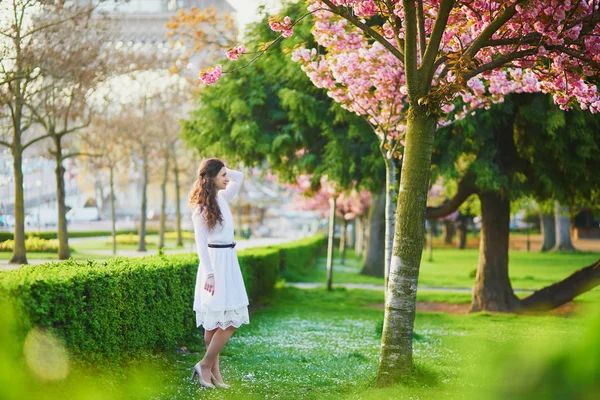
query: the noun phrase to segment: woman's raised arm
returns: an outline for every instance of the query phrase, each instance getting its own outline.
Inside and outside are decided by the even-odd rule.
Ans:
[[[237,195],[241,187],[244,178],[244,174],[242,172],[234,170],[228,168],[226,169],[227,177],[230,181],[226,188],[221,192],[227,201],[227,202],[231,202]]]

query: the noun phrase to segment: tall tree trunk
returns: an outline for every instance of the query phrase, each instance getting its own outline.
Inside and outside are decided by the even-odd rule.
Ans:
[[[174,168],[175,193],[176,197],[176,224],[177,238],[176,247],[183,247],[183,242],[181,224],[181,200],[180,187],[179,172],[176,155],[175,149],[173,144],[171,152],[171,156],[173,160]]]
[[[146,231],[147,205],[147,196],[148,174],[148,158],[146,145],[143,145],[142,148],[143,175],[142,188],[142,195],[141,208],[140,225],[138,251],[142,252],[146,252],[146,245],[145,241]]]
[[[461,216],[459,220],[458,221],[457,232],[458,230],[458,237],[457,248],[460,249],[464,249],[466,248],[467,236],[467,222],[465,218],[467,218]]]
[[[328,238],[327,261],[327,290],[330,291],[332,290],[333,258],[333,253],[335,225],[336,199],[333,195],[329,200],[330,207],[329,224]]]
[[[111,162],[109,169],[110,178],[109,176],[110,194],[110,201],[111,223],[112,249],[112,254],[116,255],[117,250],[116,229],[116,221],[115,202],[114,179],[114,171],[115,167]]]
[[[447,244],[452,244],[452,241],[456,231],[455,225],[455,221],[447,219],[446,218],[443,222],[444,230],[443,228],[444,234],[444,242]]]
[[[347,230],[346,245],[349,248],[354,248],[355,246],[357,233],[356,235],[356,222],[357,218],[355,217],[349,225],[350,229]]]
[[[54,135],[55,149],[55,157],[56,167],[55,171],[56,177],[56,182],[58,213],[58,241],[59,245],[58,254],[58,259],[63,260],[70,258],[70,252],[68,242],[68,233],[66,215],[66,206],[65,202],[66,198],[65,191],[65,183],[64,178],[65,170],[62,164],[63,159],[61,149],[62,149],[60,136]]]
[[[385,213],[385,234],[384,232],[385,254],[384,273],[385,279],[385,287],[388,283],[394,235],[395,209],[393,199],[395,194],[396,180],[396,167],[392,155],[388,153],[385,157],[386,173],[386,178]]]
[[[364,219],[365,219],[364,215],[359,215],[355,220],[355,224],[356,238],[354,243],[355,253],[356,257],[361,257],[363,252],[364,246],[364,224],[365,226]]]
[[[509,229],[510,215],[510,201],[499,193],[485,192],[479,194],[481,204],[482,220],[480,239],[479,263],[476,276],[470,312],[484,311],[507,312],[513,311],[519,308],[519,300],[514,294],[508,274]]]
[[[165,160],[165,164],[163,174],[163,178],[161,186],[161,211],[160,222],[159,241],[158,245],[159,249],[163,248],[165,245],[166,216],[167,190],[167,186],[169,167],[169,155],[167,150]]]
[[[574,247],[571,240],[570,219],[570,215],[568,207],[564,207],[560,205],[558,201],[555,201],[555,218],[556,240],[556,245],[552,250],[562,252],[575,251]]]
[[[22,150],[19,139],[19,142],[15,141],[12,148],[14,175],[15,192],[14,203],[14,215],[15,219],[14,232],[14,239],[15,243],[12,257],[10,261],[11,264],[27,264],[25,241],[24,218],[24,201],[23,182],[22,159]]]
[[[346,242],[346,238],[348,225],[348,221],[344,218],[342,216],[342,227],[341,231],[339,248],[340,258],[340,262],[343,266],[345,264]]]
[[[556,244],[556,232],[554,215],[550,214],[546,214],[540,213],[540,222],[543,240],[542,245],[541,251],[543,252],[548,251],[553,249]]]
[[[412,339],[416,306],[416,296],[420,264],[424,243],[425,215],[429,176],[435,131],[437,121],[434,116],[428,116],[428,110],[412,103],[408,111],[404,155],[400,177],[400,190],[397,203],[398,211],[394,239],[393,253],[388,284],[385,299],[385,312],[380,357],[377,376],[377,385],[389,385],[412,373]]]
[[[436,220],[429,220],[428,223],[429,227],[428,232],[427,247],[428,257],[428,261],[433,261],[433,241],[434,223],[438,223],[437,222]]]
[[[375,195],[370,209],[368,219],[369,223],[367,228],[368,230],[368,245],[366,249],[364,266],[360,274],[380,277],[384,277],[385,272],[384,268],[385,260],[385,244],[384,240],[385,228],[385,189],[379,194]]]

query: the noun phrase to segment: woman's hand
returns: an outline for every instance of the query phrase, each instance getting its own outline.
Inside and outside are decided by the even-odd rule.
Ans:
[[[211,293],[211,295],[214,295],[214,275],[210,274],[212,275],[208,275],[205,280],[204,290],[205,290]]]

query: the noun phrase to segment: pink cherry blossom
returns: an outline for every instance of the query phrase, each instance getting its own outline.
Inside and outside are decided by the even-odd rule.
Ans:
[[[222,75],[222,66],[219,64],[214,67],[206,71],[200,73],[199,77],[203,84],[208,85],[210,85],[216,83]]]

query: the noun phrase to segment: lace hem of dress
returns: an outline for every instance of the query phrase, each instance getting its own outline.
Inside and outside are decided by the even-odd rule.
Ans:
[[[249,324],[249,316],[247,307],[246,306],[232,310],[219,311],[197,312],[197,326],[202,325],[205,330],[213,330],[217,328],[225,329],[232,326],[238,328],[243,324]]]

